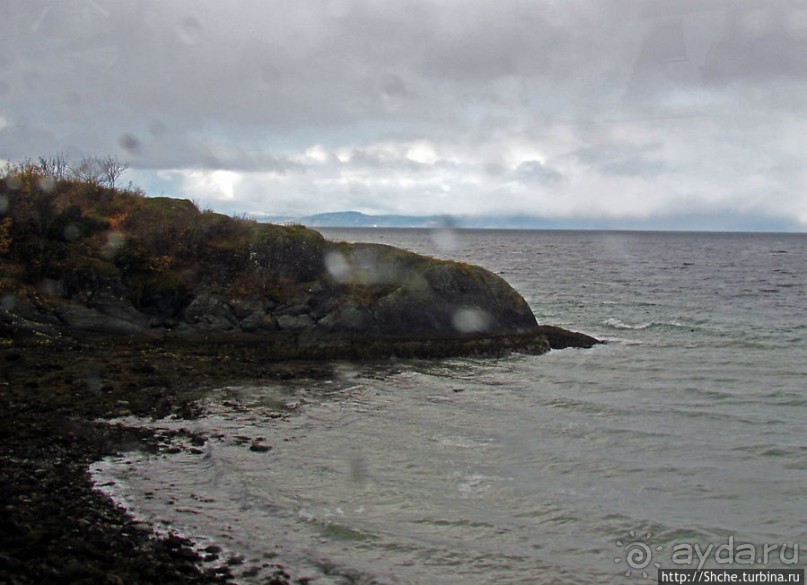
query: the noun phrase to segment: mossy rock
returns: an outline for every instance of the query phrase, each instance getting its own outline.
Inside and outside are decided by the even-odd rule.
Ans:
[[[319,322],[329,331],[355,331],[358,326],[375,335],[422,335],[426,334],[459,335],[525,331],[536,326],[535,317],[524,299],[501,278],[481,268],[461,263],[435,259],[385,245],[375,244],[341,244],[330,245],[326,251],[325,262],[330,279],[337,285],[343,300]]]
[[[172,225],[187,225],[193,223],[201,213],[196,205],[191,200],[166,197],[148,197],[139,199],[139,205],[131,212],[129,219],[133,221],[144,219],[163,222]]]
[[[325,238],[317,232],[300,226],[280,226],[268,224],[261,224],[257,226],[254,240],[249,244],[249,258],[262,278],[271,281],[297,283],[312,281],[322,276],[325,269],[323,252],[325,247]]]

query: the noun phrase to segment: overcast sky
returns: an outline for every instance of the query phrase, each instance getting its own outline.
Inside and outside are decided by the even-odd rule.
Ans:
[[[0,25],[0,160],[66,153],[73,157],[114,154],[132,165],[126,177],[152,194],[188,197],[221,212],[293,215],[346,210],[380,213],[480,215],[527,214],[587,224],[807,230],[807,4],[802,0],[351,0],[336,1],[4,0]]]

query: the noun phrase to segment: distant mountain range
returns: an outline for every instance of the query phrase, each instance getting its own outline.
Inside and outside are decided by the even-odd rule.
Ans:
[[[411,215],[370,215],[354,211],[343,211],[317,214],[299,217],[279,216],[260,217],[259,220],[274,223],[296,223],[315,228],[339,227],[350,228],[438,228],[445,227],[491,229],[561,229],[567,227],[580,227],[581,221],[554,221],[528,216],[460,216],[438,215],[419,216]]]
[[[317,214],[303,217],[297,220],[308,227],[406,227],[410,228],[427,227],[439,227],[447,225],[450,221],[446,216],[419,216],[397,215],[369,215],[354,211],[347,211],[343,212],[334,212]]]
[[[760,217],[741,213],[716,215],[704,214],[689,214],[659,218],[637,219],[590,219],[570,218],[556,219],[526,215],[453,216],[449,215],[370,215],[355,211],[342,211],[295,217],[289,216],[254,216],[258,221],[280,224],[300,224],[314,228],[438,228],[445,227],[475,229],[526,229],[616,230],[694,231],[791,232],[804,232],[804,226],[791,221]]]

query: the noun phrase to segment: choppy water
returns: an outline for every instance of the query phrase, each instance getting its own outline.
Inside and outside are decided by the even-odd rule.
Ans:
[[[229,387],[209,397],[209,416],[197,421],[156,421],[156,426],[189,428],[212,437],[201,450],[151,458],[135,454],[96,465],[97,479],[141,517],[244,556],[243,570],[280,561],[317,583],[410,583],[414,584],[630,582],[655,577],[655,566],[691,568],[672,552],[728,545],[770,546],[769,565],[804,566],[807,546],[807,251],[806,235],[602,233],[592,232],[461,232],[449,236],[416,230],[326,231],[332,238],[384,242],[435,255],[474,262],[501,274],[528,299],[540,322],[559,324],[610,340],[602,347],[496,360],[463,359],[342,366],[334,381]],[[267,453],[248,449],[252,444],[273,446]],[[631,549],[651,556],[627,558]],[[264,571],[240,581],[257,581]]]

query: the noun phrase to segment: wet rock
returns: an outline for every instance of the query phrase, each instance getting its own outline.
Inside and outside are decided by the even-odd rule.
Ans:
[[[362,307],[355,302],[348,300],[345,304],[334,307],[328,312],[317,322],[317,326],[324,329],[330,333],[372,331],[377,332],[379,329],[374,322],[374,316],[368,308]]]
[[[568,330],[559,327],[546,325],[540,325],[536,331],[545,336],[549,342],[551,349],[559,349],[574,348],[589,349],[602,342],[595,338],[581,333]]]
[[[72,331],[113,335],[136,335],[146,331],[145,322],[138,323],[118,318],[102,312],[96,309],[78,304],[64,304],[56,313],[68,329]]]
[[[285,330],[298,331],[310,329],[314,324],[313,319],[308,315],[303,314],[301,315],[281,315],[276,318],[277,324],[281,330]]]
[[[272,448],[271,446],[259,443],[253,443],[249,448],[249,450],[254,452],[263,453],[270,451]]]
[[[183,313],[183,318],[186,323],[198,329],[210,331],[230,331],[234,329],[238,321],[229,302],[218,295],[205,291],[197,295],[185,309]]]
[[[242,331],[249,333],[267,333],[278,330],[280,327],[276,320],[270,315],[257,312],[253,312],[241,320],[239,324]]]

